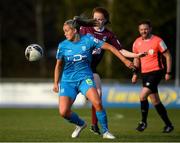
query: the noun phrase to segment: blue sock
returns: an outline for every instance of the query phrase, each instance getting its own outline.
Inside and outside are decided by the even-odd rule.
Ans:
[[[71,117],[66,117],[65,119],[69,121],[69,122],[77,125],[80,126],[84,125],[85,122],[81,119],[79,117],[76,113],[72,112],[70,116]]]
[[[107,118],[107,116],[105,110],[101,110],[103,111],[96,111],[96,115],[100,124],[102,128],[102,133],[106,133],[104,132],[108,131]]]

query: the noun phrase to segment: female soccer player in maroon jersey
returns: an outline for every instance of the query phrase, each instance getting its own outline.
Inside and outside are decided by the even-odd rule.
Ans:
[[[146,54],[142,53],[136,54],[128,51],[122,48],[122,46],[114,33],[107,29],[106,26],[109,22],[110,24],[109,18],[109,14],[107,10],[101,7],[97,7],[93,9],[92,15],[93,19],[96,19],[99,23],[99,25],[95,27],[81,27],[80,32],[81,34],[85,34],[89,33],[93,35],[96,38],[104,41],[112,45],[121,52],[122,55],[129,58],[132,58],[144,56]],[[95,84],[96,82],[96,87],[100,97],[102,96],[101,81],[96,69],[102,58],[104,54],[104,50],[100,50],[102,51],[94,51],[91,65],[92,71],[93,69]],[[101,134],[100,133],[98,126],[98,121],[95,113],[95,109],[92,105],[92,122],[91,131],[92,131],[97,134]]]

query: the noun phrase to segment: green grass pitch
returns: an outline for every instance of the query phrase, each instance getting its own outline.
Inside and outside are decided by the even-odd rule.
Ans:
[[[69,123],[63,119],[59,116],[58,109],[52,108],[45,109],[45,108],[36,109],[26,108],[28,109],[18,108],[14,109],[8,108],[0,108],[0,142],[112,142],[112,140],[104,139],[100,136],[91,133],[89,129],[91,124],[91,112],[89,108],[82,109],[72,109],[77,113],[84,119],[88,122],[88,127],[81,133],[79,138],[73,139],[71,138],[71,134],[74,128],[74,125]],[[106,110],[108,115],[109,127],[110,131],[117,137],[113,142],[180,142],[180,109],[168,109],[169,116],[174,124],[175,129],[171,134],[167,134],[161,133],[164,125],[160,118],[154,109],[150,109],[149,114],[148,123],[148,127],[145,131],[141,133],[136,131],[135,129],[140,118],[140,112],[138,108],[131,109],[121,108],[109,108]]]

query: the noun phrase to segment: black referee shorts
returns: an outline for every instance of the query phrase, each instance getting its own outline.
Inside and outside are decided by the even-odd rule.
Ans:
[[[159,71],[155,71],[147,73],[143,73],[142,76],[142,81],[143,87],[145,87],[149,88],[152,92],[153,93],[158,93],[158,85],[160,82],[162,78],[163,74],[163,70],[157,70]]]

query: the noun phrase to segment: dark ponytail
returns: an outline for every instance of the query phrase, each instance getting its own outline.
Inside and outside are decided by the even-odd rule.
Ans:
[[[93,27],[98,25],[99,24],[98,21],[94,20],[96,19],[91,19],[85,18],[78,16],[74,16],[74,18],[69,20],[65,21],[65,24],[69,25],[73,28],[77,29],[78,33],[79,31],[81,26],[88,27]]]

